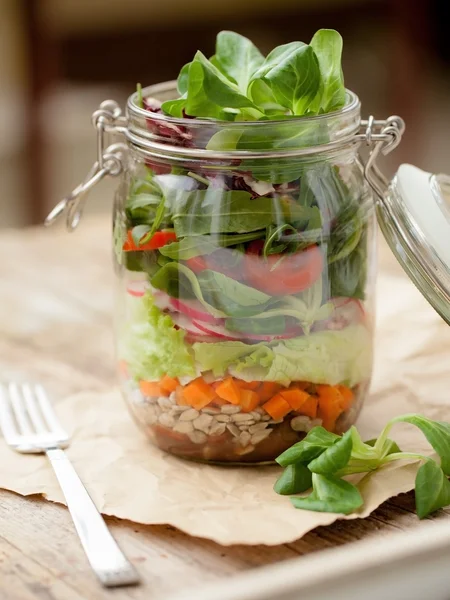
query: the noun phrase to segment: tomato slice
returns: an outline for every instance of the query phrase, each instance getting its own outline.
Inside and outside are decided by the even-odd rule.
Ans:
[[[208,269],[208,266],[205,259],[201,256],[197,256],[197,257],[190,258],[185,261],[187,265],[190,269],[196,273],[198,273],[204,270]]]
[[[148,241],[143,244],[136,245],[133,239],[131,230],[129,230],[127,235],[127,239],[123,246],[123,251],[139,251],[154,250],[164,246],[169,243],[177,240],[175,232],[165,231],[159,231],[154,234]]]
[[[238,280],[242,278],[242,274],[244,255],[242,253],[242,261],[236,251],[232,252],[227,248],[220,248],[210,254],[191,258],[185,261],[186,264],[193,272],[198,273],[206,269],[210,269],[216,271],[234,279]],[[237,255],[238,260],[235,259]]]
[[[318,246],[314,245],[293,254],[279,254],[271,255],[265,258],[259,255],[261,248],[255,246],[250,245],[246,255],[244,265],[246,281],[254,287],[272,295],[281,295],[298,293],[312,286],[319,278],[323,269],[323,258],[322,253]]]

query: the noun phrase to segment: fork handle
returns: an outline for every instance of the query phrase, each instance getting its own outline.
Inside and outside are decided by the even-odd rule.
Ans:
[[[121,551],[108,529],[105,522],[69,460],[67,456],[63,450],[54,448],[46,451],[64,495],[77,532],[90,564],[101,583],[106,587],[112,587],[135,584],[139,582],[139,576],[134,568]]]

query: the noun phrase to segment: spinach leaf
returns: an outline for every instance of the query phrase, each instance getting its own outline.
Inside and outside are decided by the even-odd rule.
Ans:
[[[403,422],[412,424],[419,428],[425,436],[427,440],[441,459],[441,467],[445,475],[450,475],[450,429],[447,424],[442,424],[427,418],[421,415],[414,414],[407,415],[393,419],[393,423]]]
[[[273,301],[270,296],[256,289],[241,283],[223,274],[210,270],[204,270],[198,276],[198,281],[205,299],[212,305],[227,315],[233,317],[246,317],[258,314],[266,309]]]
[[[213,65],[199,50],[189,67],[187,86],[187,92],[186,111],[188,115],[218,118],[224,120],[234,120],[240,109],[244,109],[256,119],[263,115],[248,97],[241,93],[237,85],[225,77],[218,68]]]
[[[273,223],[288,223],[307,222],[312,215],[311,209],[288,201],[280,197],[275,198],[267,197],[252,198],[251,194],[245,191],[226,191],[222,189],[210,188],[203,190],[195,190],[191,192],[171,188],[166,190],[166,205],[174,225],[177,237],[183,237],[195,235],[226,233],[247,233],[264,229]]]
[[[251,97],[253,94],[253,87],[258,81],[263,81],[268,72],[282,62],[283,60],[288,59],[298,49],[307,46],[302,42],[291,42],[277,47],[270,52],[261,66],[254,74],[250,82],[249,91]]]
[[[224,111],[222,107],[218,105],[210,99],[206,93],[204,84],[205,74],[202,64],[198,61],[194,61],[190,63],[187,82],[188,88],[185,101],[185,110],[188,115],[201,117],[212,118],[220,120],[228,120],[233,121],[238,111],[233,115]],[[162,108],[165,109],[165,102]]]
[[[295,444],[288,449],[276,458],[276,462],[282,466],[287,466],[298,462],[307,463],[314,459],[340,439],[339,436],[328,431],[322,427],[318,426],[313,428],[306,436],[303,440]]]
[[[218,318],[231,317],[240,318],[254,315],[266,309],[273,301],[271,297],[260,291],[240,283],[220,273],[209,270],[202,271],[197,277],[188,267],[177,262],[170,262],[161,267],[151,279],[152,286],[163,291],[176,298],[196,298],[210,314]]]
[[[346,259],[357,247],[362,236],[364,224],[359,208],[355,212],[351,206],[346,213],[338,217],[336,224],[331,233],[330,242],[328,250],[328,265],[336,261]]]
[[[287,495],[301,493],[311,488],[312,482],[312,473],[306,466],[301,463],[288,465],[274,485],[274,491],[281,495]]]
[[[189,75],[189,71],[191,63],[187,63],[181,69],[177,79],[177,89],[180,95],[187,94],[188,90]]]
[[[127,201],[125,211],[128,218],[133,224],[148,224],[153,221],[161,199],[159,195],[147,193],[132,194]]]
[[[323,86],[319,100],[319,106],[322,111],[326,113],[338,110],[345,105],[346,95],[343,74],[341,64],[342,51],[343,43],[342,38],[337,31],[329,29],[321,29],[315,33],[310,43],[310,45],[314,51],[319,63],[320,70]]]
[[[153,222],[149,231],[142,237],[141,242],[143,244],[149,241],[160,227],[161,227],[164,220],[165,214],[165,199],[163,195],[160,200],[159,204],[155,212]]]
[[[215,60],[220,66],[220,70],[237,85],[242,94],[246,95],[248,86],[253,74],[264,63],[264,57],[258,49],[250,40],[243,36],[231,31],[222,31],[217,35]]]
[[[365,290],[367,263],[366,237],[364,232],[361,240],[355,251],[345,258],[334,262],[329,267],[328,273],[330,285],[330,293],[331,297],[335,297],[342,296],[356,298],[361,300],[365,300]]]
[[[439,509],[450,505],[450,483],[443,471],[433,460],[427,460],[419,469],[416,476],[415,485],[415,492],[416,510],[420,519],[422,519],[431,513]]]
[[[160,253],[175,260],[186,260],[198,256],[209,255],[221,248],[239,245],[260,238],[262,234],[260,231],[233,235],[222,234],[216,235],[208,235],[190,236],[183,238],[177,242],[173,242],[159,249]],[[231,258],[231,250],[229,255]]]
[[[347,481],[331,476],[327,476],[314,473],[312,477],[313,492],[309,496],[303,497],[292,497],[291,501],[294,507],[302,509],[320,512],[326,512],[348,514],[355,511],[363,505],[363,499],[357,487]]]
[[[350,459],[353,444],[352,441],[352,431],[349,430],[337,441],[316,458],[309,463],[308,467],[310,471],[323,475],[332,475],[346,466]]]
[[[195,274],[187,267],[177,262],[169,262],[161,267],[151,279],[151,284],[153,287],[164,291],[171,296],[177,298],[196,298],[201,303],[208,313],[218,318],[222,318],[227,316],[224,312],[211,305],[205,300],[202,290]]]
[[[178,118],[184,118],[184,113],[186,109],[187,101],[187,95],[183,94],[180,98],[163,102],[161,106],[162,111],[166,114],[173,117]]]
[[[303,115],[309,110],[320,88],[321,78],[319,64],[313,49],[309,46],[303,45],[282,57],[277,63],[264,73],[263,79],[270,87],[277,102],[290,110],[293,115]]]
[[[229,331],[259,335],[275,335],[284,333],[286,329],[286,322],[285,318],[282,314],[281,316],[275,316],[262,319],[254,319],[250,318],[240,319],[226,319],[225,326]]]
[[[133,227],[131,231],[132,238],[135,245],[139,246],[141,241],[146,234],[150,231],[150,227],[147,225],[138,225],[134,227]]]

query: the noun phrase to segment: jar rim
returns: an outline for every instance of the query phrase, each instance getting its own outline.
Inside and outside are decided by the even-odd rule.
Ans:
[[[241,128],[247,125],[253,127],[286,124],[286,119],[279,119],[267,121],[229,121],[216,119],[196,118],[184,118],[174,117],[161,113],[151,112],[152,118],[156,121],[167,122],[179,126],[192,126],[192,124],[210,126],[212,122],[217,126],[223,126],[229,128]],[[335,117],[343,117],[360,110],[360,101],[358,96],[351,90],[346,87],[346,103],[343,108],[330,112],[312,116],[300,116],[289,118],[288,122],[293,124],[308,123],[315,123]],[[157,94],[166,93],[172,90],[177,94],[177,84],[176,79],[147,86],[141,90],[144,97],[153,97]],[[127,104],[127,111],[135,116],[148,117],[149,111],[139,106],[136,101],[139,93],[136,91],[128,97]]]

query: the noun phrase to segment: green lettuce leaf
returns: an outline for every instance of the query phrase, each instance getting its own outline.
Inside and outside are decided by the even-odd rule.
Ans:
[[[274,381],[287,385],[292,381],[304,380],[314,383],[326,383],[332,385],[343,383],[352,386],[370,378],[372,350],[370,333],[361,325],[353,325],[339,331],[323,331],[292,339],[251,345],[236,341],[213,343],[196,343],[192,346],[201,371],[211,370],[218,376],[224,375],[227,371],[248,380]]]
[[[126,314],[123,328],[119,336],[119,345],[118,352],[120,359],[125,360],[133,377],[138,380],[158,380],[166,374],[171,377],[190,376],[195,376],[196,372],[193,359],[187,346],[184,341],[185,331],[175,329],[172,319],[168,315],[164,315],[155,305],[151,294],[148,293],[141,297],[127,295]]]

